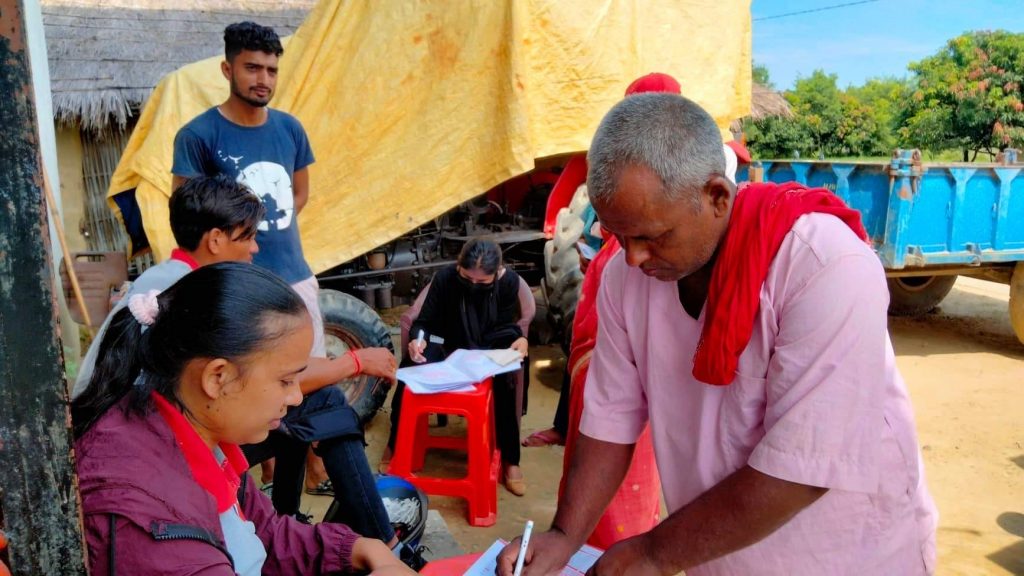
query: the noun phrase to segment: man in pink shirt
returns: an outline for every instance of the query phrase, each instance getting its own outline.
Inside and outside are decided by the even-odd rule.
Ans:
[[[633,96],[617,104],[601,123],[590,150],[589,194],[603,226],[616,235],[624,249],[606,268],[597,302],[601,324],[588,380],[579,442],[551,531],[535,535],[526,556],[526,576],[554,574],[585,539],[621,482],[640,433],[649,422],[669,517],[652,530],[612,546],[590,572],[595,575],[714,574],[930,574],[934,568],[937,513],[926,487],[908,394],[897,371],[886,323],[888,296],[884,273],[875,254],[842,219],[820,212],[798,217],[767,266],[750,336],[728,385],[712,386],[693,377],[694,359],[701,338],[716,261],[729,267],[720,250],[730,226],[758,226],[756,219],[731,222],[737,190],[727,179],[719,132],[710,116],[694,103],[676,95],[654,94]],[[498,574],[511,575],[519,544],[515,541],[500,556]],[[750,278],[750,271],[728,268],[713,277]]]

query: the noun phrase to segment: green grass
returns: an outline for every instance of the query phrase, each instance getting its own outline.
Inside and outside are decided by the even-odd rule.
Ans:
[[[798,158],[775,158],[770,160],[814,162],[858,162],[887,163],[891,160],[891,156],[857,156],[827,157],[823,160],[819,160],[817,157],[809,156]],[[962,152],[955,150],[936,152],[922,151],[922,160],[926,163],[962,163]],[[990,163],[994,161],[986,154],[980,153],[975,163]]]

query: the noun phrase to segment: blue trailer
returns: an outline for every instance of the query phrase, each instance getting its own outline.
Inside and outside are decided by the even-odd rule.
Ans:
[[[1000,162],[989,164],[923,164],[918,150],[897,150],[891,162],[760,161],[737,172],[738,181],[798,182],[811,187],[827,188],[861,213],[865,227],[887,274],[891,295],[890,314],[917,315],[933,310],[950,291],[959,274],[1009,284],[1011,288],[1009,311],[1012,325],[1019,339],[1024,343],[1024,164],[1017,163],[1016,151],[1009,150],[1000,155]]]

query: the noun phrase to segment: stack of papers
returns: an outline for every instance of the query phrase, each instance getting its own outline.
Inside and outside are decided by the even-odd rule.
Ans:
[[[471,391],[474,384],[494,375],[512,372],[521,368],[521,356],[514,350],[471,350],[459,349],[440,362],[402,368],[397,371],[397,378],[404,382],[413,393],[424,394]]]
[[[579,551],[570,558],[569,562],[561,572],[559,576],[583,576],[596,562],[602,554],[601,550],[585,544]],[[497,557],[509,542],[498,539],[462,576],[494,576],[497,566]]]

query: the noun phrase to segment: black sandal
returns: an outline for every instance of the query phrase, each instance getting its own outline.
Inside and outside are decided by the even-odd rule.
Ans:
[[[320,496],[334,496],[334,492],[333,485],[330,479],[326,479],[317,484],[314,488],[306,488],[305,493],[309,495]]]

